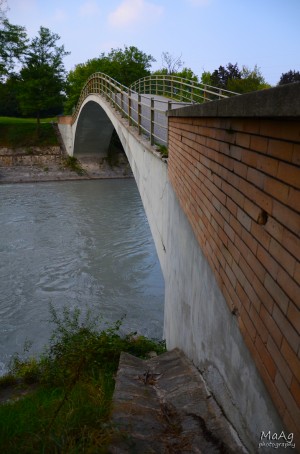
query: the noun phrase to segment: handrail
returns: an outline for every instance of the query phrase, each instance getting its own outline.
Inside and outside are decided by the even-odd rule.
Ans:
[[[192,103],[201,103],[214,100],[226,98],[237,95],[237,93],[220,88],[214,87],[210,85],[168,74],[154,74],[138,80],[130,85],[130,89],[137,91],[139,93],[146,93],[154,95],[160,95],[169,98]]]
[[[150,139],[151,145],[158,144],[163,145],[167,145],[168,136],[166,111],[171,109],[185,106],[197,101],[198,90],[202,90],[201,94],[206,93],[204,101],[208,101],[208,94],[216,94],[212,89],[215,87],[209,87],[209,89],[200,88],[189,81],[181,82],[180,89],[182,91],[189,87],[195,88],[189,92],[192,96],[187,100],[188,97],[182,95],[182,99],[179,101],[174,100],[174,90],[178,89],[178,82],[174,76],[168,81],[172,84],[172,93],[166,98],[168,92],[166,89],[167,79],[162,79],[165,84],[163,94],[160,93],[161,88],[159,83],[161,79],[155,79],[157,88],[154,98],[150,89],[152,82],[151,76],[146,77],[137,81],[129,87],[127,87],[104,73],[98,72],[91,75],[83,88],[78,102],[72,117],[72,124],[76,121],[82,104],[85,98],[91,94],[96,94],[100,95],[110,103],[112,107],[121,113],[122,117],[127,118],[129,126],[136,126],[139,135],[142,134]],[[229,96],[224,94],[225,90],[216,95],[221,99]],[[144,84],[148,82],[148,87]],[[202,100],[197,102],[203,102],[203,95]],[[232,92],[226,92],[232,94]]]

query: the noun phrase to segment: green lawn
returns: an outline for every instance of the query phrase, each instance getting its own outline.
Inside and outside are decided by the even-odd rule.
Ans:
[[[15,148],[33,146],[52,146],[59,145],[51,123],[57,119],[55,118],[45,118],[41,120],[40,130],[38,132],[36,119],[32,118],[0,117],[0,146]]]

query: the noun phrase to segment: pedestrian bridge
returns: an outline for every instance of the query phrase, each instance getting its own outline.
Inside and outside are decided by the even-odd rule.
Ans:
[[[299,214],[300,176],[300,84],[293,84],[239,96],[199,84],[160,77],[142,79],[128,89],[104,74],[94,74],[86,83],[73,117],[60,117],[59,126],[68,154],[80,157],[91,155],[105,156],[113,129],[118,134],[129,162],[140,193],[155,243],[165,281],[165,312],[164,331],[168,348],[180,347],[201,371],[211,391],[250,452],[256,452],[262,431],[281,434],[283,429],[299,437],[299,402],[300,376],[299,348],[300,266]]]

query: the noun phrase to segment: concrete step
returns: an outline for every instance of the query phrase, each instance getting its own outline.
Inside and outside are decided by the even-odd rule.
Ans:
[[[162,355],[146,360],[141,360],[125,352],[121,355],[113,401],[112,419],[119,431],[110,448],[110,454],[140,453],[144,454],[153,453],[157,454],[214,453],[247,453],[237,434],[223,414],[208,390],[200,373],[178,348]]]

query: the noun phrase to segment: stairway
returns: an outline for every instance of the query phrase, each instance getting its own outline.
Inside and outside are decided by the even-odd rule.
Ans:
[[[247,451],[240,441],[235,431],[223,414],[212,396],[208,391],[201,375],[198,371],[179,349],[175,349],[164,354],[147,360],[142,360],[126,353],[121,355],[113,401],[113,408],[112,419],[117,429],[117,434],[110,447],[110,454],[123,454],[127,453],[146,454],[166,454],[205,453],[209,454],[220,453],[246,453]]]

